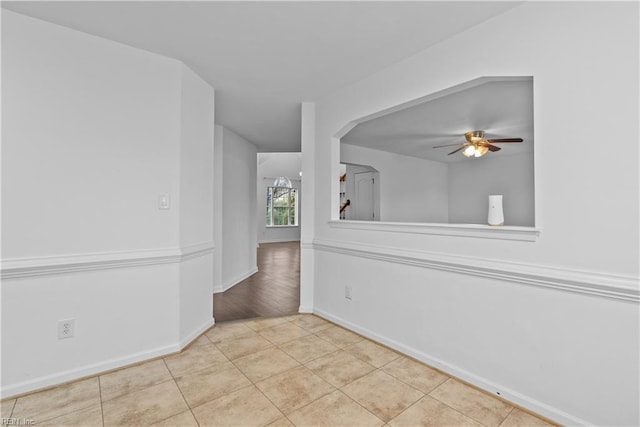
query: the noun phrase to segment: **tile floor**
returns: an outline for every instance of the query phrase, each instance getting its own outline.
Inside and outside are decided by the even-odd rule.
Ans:
[[[1,402],[1,417],[32,420],[39,426],[332,426],[550,426],[546,422],[415,361],[313,315],[286,316],[217,324],[182,353],[18,398]]]

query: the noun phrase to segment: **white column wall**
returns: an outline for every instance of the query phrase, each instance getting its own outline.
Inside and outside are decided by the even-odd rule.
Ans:
[[[190,69],[182,64],[181,97],[180,191],[181,200],[180,209],[180,245],[183,252],[194,254],[181,262],[180,300],[180,339],[182,345],[186,345],[213,324],[214,222],[214,137],[215,124],[214,103],[214,89]]]
[[[222,277],[221,288],[214,289],[215,292],[223,292],[244,279],[257,272],[257,244],[256,199],[257,147],[251,143],[223,126],[222,131],[222,154],[223,158],[222,189],[222,242]]]
[[[213,122],[213,90],[177,61],[5,10],[2,14],[2,318],[1,397],[7,397],[177,351],[211,321],[211,303],[190,306],[193,300],[211,301],[209,268],[202,263],[212,251],[208,212],[199,212],[212,198],[197,200],[197,193],[211,186],[206,158],[189,170],[192,157],[208,153]],[[75,318],[75,337],[61,340],[57,338],[58,320]],[[170,209],[158,210],[158,195],[170,195]],[[202,116],[181,117],[182,109],[187,115],[200,111]]]

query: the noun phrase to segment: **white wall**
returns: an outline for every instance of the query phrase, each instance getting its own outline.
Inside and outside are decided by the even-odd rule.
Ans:
[[[302,197],[301,182],[299,174],[301,170],[301,153],[258,153],[257,188],[257,215],[258,243],[300,241],[300,226],[302,219],[300,206]],[[287,176],[292,182],[293,188],[297,188],[298,206],[298,226],[284,227],[266,227],[266,197],[268,188],[272,186],[275,179],[280,176]]]
[[[303,159],[313,159],[312,174],[303,171],[313,192],[314,219],[313,244],[302,259],[302,295],[312,290],[313,310],[436,366],[565,424],[639,425],[639,347],[638,142],[633,136],[638,134],[638,3],[552,2],[527,2],[342,90],[304,107],[302,121],[314,134],[303,133]],[[330,222],[335,203],[340,147],[335,135],[351,121],[478,77],[499,75],[528,75],[534,77],[536,223],[540,234],[534,242],[449,235],[425,228],[415,232],[386,228],[350,229]],[[584,149],[586,141],[602,140],[615,149]],[[344,286],[353,286],[353,300],[344,300]],[[501,237],[500,232],[490,232],[488,237]]]
[[[181,341],[186,344],[194,338],[191,334],[202,329],[211,322],[213,310],[213,287],[214,255],[211,251],[214,245],[214,134],[215,124],[213,88],[183,64],[181,70],[181,132],[180,155],[180,246],[190,252],[198,252],[199,256],[185,260],[181,265],[180,298],[180,325]]]
[[[213,191],[214,203],[214,238],[216,245],[214,252],[214,267],[213,286],[214,292],[220,292],[223,288],[223,262],[222,258],[223,244],[223,224],[222,220],[223,214],[223,143],[224,129],[221,125],[216,125],[214,131],[214,187]]]
[[[226,128],[222,128],[222,135],[220,141],[222,145],[223,166],[222,183],[222,240],[220,250],[222,261],[222,278],[221,287],[213,290],[219,293],[229,288],[257,271],[256,179],[257,167],[257,147]]]
[[[3,227],[3,257],[10,258],[175,247],[179,243],[178,209],[162,211],[157,210],[157,195],[169,192],[177,207],[179,204],[180,62],[3,10],[3,162],[3,221],[11,226]]]
[[[181,180],[198,191],[211,185],[203,170],[210,160],[204,159],[191,171],[182,171],[181,160],[208,152],[208,130],[214,119],[207,114],[182,121],[181,110],[189,114],[206,106],[213,115],[213,91],[177,61],[4,10],[2,16],[2,326],[2,397],[25,392],[179,350],[186,340],[212,324],[211,309],[205,304],[189,308],[195,312],[184,315],[181,298],[201,299],[209,273],[199,265],[194,267],[181,261],[199,263],[212,251],[210,245],[190,246],[198,234],[210,241],[209,229],[197,210],[208,201],[194,201],[194,194],[186,193],[183,206]],[[58,341],[57,320],[75,318],[75,337]],[[158,195],[167,193],[172,198],[170,210],[158,210]],[[180,223],[180,217],[197,219],[195,226]]]
[[[340,162],[371,166],[379,172],[380,199],[380,220],[395,222],[447,222],[448,214],[448,202],[447,165],[443,163],[376,150],[348,144],[340,144]]]
[[[476,224],[486,224],[488,219],[488,196],[494,194],[503,194],[503,208],[506,225],[534,227],[535,223],[534,218],[534,172],[533,153],[520,155],[512,155],[493,158],[486,156],[468,161],[448,163],[449,202],[449,223]]]

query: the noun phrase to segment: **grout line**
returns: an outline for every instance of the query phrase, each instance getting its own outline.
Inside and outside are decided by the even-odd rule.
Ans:
[[[13,399],[13,403],[11,407],[11,409],[9,413],[9,418],[12,418],[15,407],[17,403],[18,398],[14,398],[16,399]],[[0,405],[2,402],[3,401],[0,401]],[[8,400],[10,399],[5,399]]]
[[[101,383],[101,379],[99,375],[98,377],[98,382],[99,394],[100,406],[101,414],[102,426],[104,427],[105,423],[104,416],[103,399],[102,396]]]
[[[428,393],[429,397],[439,402],[453,410],[481,424],[486,426],[486,424],[472,415],[464,413],[462,410],[452,406],[448,403],[441,400],[431,394],[443,384],[449,381],[456,381],[456,378],[451,377],[445,381]],[[509,405],[511,408],[509,411],[509,415],[513,409],[513,406]],[[504,418],[500,423],[504,422]]]
[[[372,412],[357,401],[348,394],[343,391],[339,388],[338,391],[356,404],[365,410],[384,423],[383,425],[388,425],[388,422],[384,420]]]
[[[507,419],[513,412],[516,408],[514,407],[512,407],[508,414],[507,414],[498,427],[502,426],[506,421]]]
[[[250,385],[246,387],[252,386],[266,398],[282,415],[282,416],[286,417],[286,414],[267,396],[265,394],[259,387],[257,387],[256,383],[251,380],[241,369],[237,367],[233,361],[234,360],[230,360],[230,361],[239,372],[249,381]]]
[[[188,410],[199,427],[200,424],[192,410],[193,409],[186,398],[178,383],[173,373],[168,366],[165,359],[163,358],[163,362],[173,381],[176,387],[179,391],[184,401],[187,406]],[[168,417],[162,420],[156,421],[156,423],[163,421],[183,413],[184,412],[179,412]]]
[[[432,389],[427,392],[422,391],[415,386],[405,381],[393,374],[384,370],[384,368],[400,359],[397,358],[376,369],[380,370],[384,373],[391,376],[404,384],[411,387],[425,395],[429,395],[433,391],[445,382],[451,378],[450,376],[440,373],[438,373],[446,377],[442,381],[438,382]]]

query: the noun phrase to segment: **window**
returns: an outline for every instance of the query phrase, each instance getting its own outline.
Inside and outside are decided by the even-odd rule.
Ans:
[[[297,191],[295,188],[274,187],[269,187],[267,192],[266,227],[286,226],[298,226]]]

